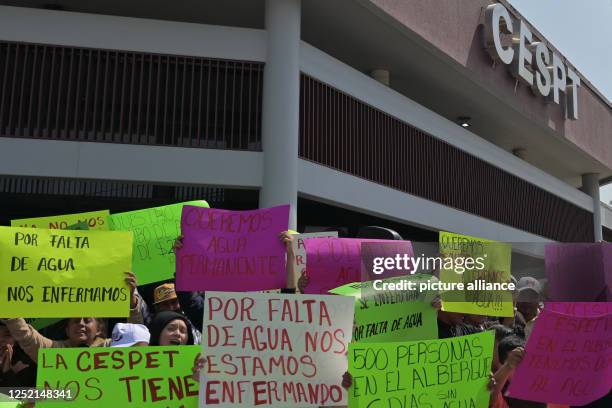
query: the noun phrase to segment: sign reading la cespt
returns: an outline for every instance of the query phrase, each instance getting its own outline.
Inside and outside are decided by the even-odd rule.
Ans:
[[[562,101],[560,93],[565,93],[565,107],[566,117],[573,120],[578,119],[578,89],[580,85],[580,79],[576,72],[564,64],[561,56],[557,53],[549,50],[545,43],[534,39],[531,32],[523,20],[513,21],[507,9],[502,4],[496,3],[485,7],[485,19],[484,40],[486,50],[494,60],[510,66],[511,73],[519,80],[530,86],[534,93],[545,98],[549,102],[558,104]],[[504,37],[511,36],[512,42],[504,41]]]

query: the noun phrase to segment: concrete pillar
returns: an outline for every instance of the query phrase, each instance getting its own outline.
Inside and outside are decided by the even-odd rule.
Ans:
[[[601,217],[600,191],[599,180],[599,174],[595,173],[591,173],[582,175],[582,191],[592,197],[593,203],[593,213],[594,235],[595,242],[603,240]]]
[[[287,203],[291,205],[289,228],[294,230],[297,226],[297,181],[299,114],[299,78],[300,72],[299,63],[301,8],[301,0],[265,0],[265,26],[267,33],[267,56],[264,70],[262,124],[262,145],[264,157],[263,185],[260,191],[260,207],[268,207]]]

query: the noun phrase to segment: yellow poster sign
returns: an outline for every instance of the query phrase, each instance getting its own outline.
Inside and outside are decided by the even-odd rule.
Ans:
[[[125,232],[40,229],[24,228],[0,227],[0,308],[2,317],[48,318],[59,317],[97,316],[102,317],[128,317],[130,296],[124,273],[131,270],[132,248],[132,233]]]
[[[443,258],[452,262],[445,262],[440,271],[440,280],[445,283],[463,283],[463,289],[449,291],[441,293],[442,307],[444,311],[456,312],[490,316],[513,316],[512,291],[496,289],[497,285],[511,282],[511,259],[512,249],[511,244],[447,232],[439,232],[439,243],[440,253]]]
[[[34,228],[57,229],[67,229],[75,224],[86,223],[89,229],[98,230],[109,230],[108,218],[110,214],[109,210],[97,211],[53,216],[21,219],[11,220],[11,226],[14,227]]]

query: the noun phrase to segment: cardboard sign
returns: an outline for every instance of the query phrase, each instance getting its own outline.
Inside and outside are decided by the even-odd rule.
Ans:
[[[79,408],[98,407],[153,407],[196,408],[198,403],[198,392],[199,384],[191,378],[195,357],[199,351],[200,346],[155,346],[157,347],[95,348],[41,348],[38,355],[37,388],[70,390],[72,400],[61,405],[56,402],[36,403],[36,407],[74,406]]]
[[[545,302],[545,308],[553,312],[575,316],[580,317],[594,317],[612,313],[612,302]]]
[[[468,284],[479,285],[483,283],[506,283],[511,281],[511,257],[512,249],[510,244],[447,232],[440,232],[439,236],[440,252],[441,257],[453,262],[448,262],[453,267],[447,267],[445,261],[440,271],[440,279],[443,282],[453,283],[464,282],[466,289]],[[441,293],[442,307],[444,311],[474,314],[478,315],[510,317],[514,315],[511,291],[471,290],[457,290]],[[457,268],[456,266],[466,262],[465,259],[471,259],[476,262],[468,268],[464,267]],[[478,263],[483,266],[479,270]]]
[[[405,254],[412,257],[414,253],[410,241],[401,241],[366,239],[338,238],[309,238],[304,240],[308,262],[308,274],[310,278],[310,283],[305,289],[305,293],[327,293],[332,289],[345,284],[378,278],[394,276],[401,274],[406,274],[406,272],[391,271],[383,276],[376,276],[364,268],[363,259],[370,260],[377,256],[385,257]],[[380,244],[370,246],[367,253],[362,253],[362,243]]]
[[[89,225],[86,223],[88,222],[80,222],[66,227],[67,230],[90,230]]]
[[[0,253],[7,254],[0,259],[0,309],[5,317],[61,317],[84,316],[125,317],[129,315],[130,292],[125,280],[125,272],[131,270],[132,233],[100,231],[80,231],[0,227]]]
[[[399,290],[374,290],[374,281],[352,283],[332,290],[329,293],[355,297],[355,315],[353,333],[353,340],[361,342],[386,342],[414,340],[434,339],[438,337],[437,326],[437,312],[431,305],[434,294],[427,291],[420,291],[417,285],[413,291],[406,287]],[[399,277],[395,277],[382,280],[375,286],[381,288],[382,282],[387,283],[405,284],[409,282],[418,283],[437,279],[430,275],[417,274]]]
[[[183,246],[177,253],[176,289],[184,291],[213,290],[240,291],[255,291],[282,288],[286,286],[285,247],[279,238],[279,233],[288,230],[289,205],[247,211],[233,211],[185,206],[181,222],[183,237]]]
[[[346,405],[346,391],[341,387],[342,375],[347,369],[346,354],[351,337],[354,299],[349,297],[312,295],[283,295],[252,293],[206,292],[202,343],[202,351],[207,360],[203,374],[207,381],[201,392],[202,406],[243,407],[261,406],[272,407],[310,407]]]
[[[606,295],[606,299],[608,302],[612,302],[612,244],[608,243],[602,244],[603,258],[605,281],[607,286]]]
[[[303,271],[307,270],[307,255],[305,243],[305,240],[311,238],[337,238],[339,232],[335,231],[330,232],[324,232],[308,233],[298,234],[294,235],[293,245],[293,249],[295,256],[295,270],[298,277],[300,276]]]
[[[173,246],[177,238],[181,234],[180,225],[181,212],[184,205],[191,205],[203,207],[209,207],[205,200],[193,201],[115,214],[111,215],[109,219],[111,230],[120,231],[130,231],[134,233],[133,270],[137,277],[139,285],[151,283],[173,278],[175,271],[175,255],[173,251]]]
[[[541,402],[581,406],[607,395],[612,385],[612,372],[610,342],[612,335],[612,313],[595,317],[580,317],[561,314],[544,309],[539,315],[526,346],[524,359],[516,369],[508,390],[508,395],[514,398]]]
[[[388,343],[351,343],[349,347],[349,371],[352,376],[352,384],[349,390],[349,407],[470,407],[475,408],[488,407],[490,394],[487,388],[491,367],[494,337],[493,332],[486,331],[479,334],[436,340]]]
[[[579,243],[563,244],[558,243],[554,244],[547,244],[545,248],[545,259],[546,275],[548,279],[548,296],[552,301],[571,302],[582,302],[605,301],[611,292],[607,282],[612,272],[612,244],[606,243]]]
[[[35,228],[54,229],[74,229],[74,224],[85,224],[88,228],[80,227],[79,229],[109,230],[109,226],[108,219],[110,215],[109,210],[97,211],[53,216],[22,219],[11,220],[11,227]]]

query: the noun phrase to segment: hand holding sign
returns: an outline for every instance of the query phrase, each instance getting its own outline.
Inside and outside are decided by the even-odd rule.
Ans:
[[[584,317],[565,315],[551,311],[545,308],[538,317],[527,344],[524,356],[514,374],[507,395],[516,398],[542,402],[573,405],[584,405],[600,398],[608,393],[612,385],[612,369],[609,346],[612,335],[612,314],[601,315],[594,317]],[[517,362],[521,356],[516,355]]]
[[[38,388],[63,389],[71,390],[73,401],[69,404],[79,408],[106,407],[122,408],[127,407],[197,407],[198,385],[191,377],[191,369],[199,346],[158,346],[153,347],[97,348],[70,348],[40,349],[37,382]],[[36,406],[53,408],[57,402],[36,403]]]
[[[289,205],[281,206],[250,211],[234,211],[185,206],[182,214],[181,227],[184,238],[182,247],[176,251],[177,259],[176,288],[183,291],[204,290],[252,291],[282,288],[285,284],[285,247],[278,237],[279,233],[288,229]]]
[[[346,353],[351,336],[352,314],[354,300],[350,297],[305,295],[288,296],[275,294],[207,292],[205,309],[202,352],[207,360],[203,370],[207,380],[201,396],[205,401],[204,406],[219,406],[228,407],[261,405],[276,407],[293,407],[339,405],[345,404],[347,394],[340,386],[340,378],[346,370]]]
[[[175,271],[175,255],[171,248],[180,234],[180,226],[181,212],[184,205],[208,207],[207,201],[197,200],[187,202],[115,214],[111,215],[109,219],[111,230],[120,231],[132,231],[134,236],[133,265],[133,271],[139,279],[140,284],[146,284],[173,278]]]
[[[487,407],[490,395],[487,386],[490,381],[490,372],[493,348],[493,332],[482,333],[440,340],[407,342],[371,343],[351,343],[349,350],[349,370],[352,376],[352,383],[349,393],[350,406],[369,407],[379,406],[426,407]]]
[[[381,277],[373,274],[370,267],[364,268],[364,261],[371,266],[373,258],[400,255],[413,256],[412,244],[408,241],[398,241],[366,239],[335,238],[308,238],[304,240],[309,274],[312,280],[310,285],[306,289],[306,293],[326,293],[332,289],[345,284]],[[389,270],[383,277],[397,276],[412,272],[410,271]]]
[[[114,317],[127,317],[129,313],[130,292],[123,277],[124,271],[131,269],[132,234],[124,232],[55,230],[0,227],[0,252],[9,255],[0,260],[0,308],[5,317],[64,317],[84,315]]]

